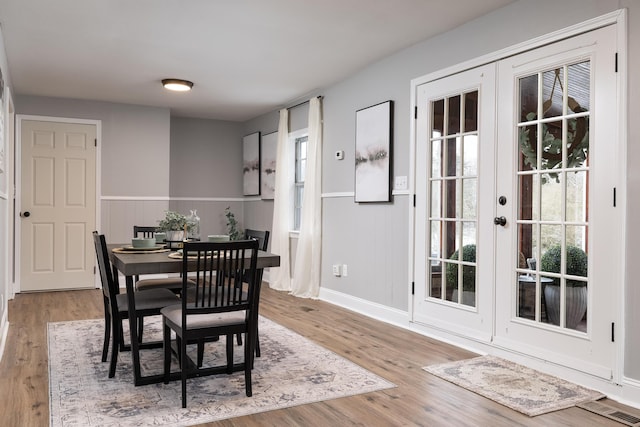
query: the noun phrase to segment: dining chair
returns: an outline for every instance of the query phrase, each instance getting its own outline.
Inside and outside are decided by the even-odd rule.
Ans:
[[[112,343],[110,366],[108,375],[110,379],[115,376],[116,364],[119,351],[130,351],[130,345],[124,345],[123,320],[129,318],[129,306],[126,292],[121,295],[118,282],[114,276],[108,253],[105,236],[93,231],[93,237],[102,285],[103,299],[105,314],[105,331],[102,355],[102,362],[106,362],[109,348],[110,338]],[[167,289],[154,289],[142,291],[136,291],[134,295],[136,312],[136,325],[141,325],[144,317],[160,314],[160,310],[166,306],[175,304],[180,301],[176,294]],[[140,344],[142,348],[160,347],[161,343],[148,343],[144,345]],[[139,334],[139,342],[143,339]]]
[[[267,251],[270,233],[268,230],[263,230],[245,229],[244,238],[248,240],[251,239],[257,240],[259,243],[259,250]],[[261,356],[260,350],[259,335],[257,332],[256,337],[256,341],[255,352],[257,358]],[[260,283],[262,282],[264,269],[261,268],[257,270],[257,279]],[[237,334],[237,339],[238,345],[242,345],[242,338],[241,334]]]
[[[154,238],[157,230],[157,226],[138,226],[134,225],[133,228],[133,237],[138,238]]]
[[[135,277],[135,284],[136,290],[144,290],[160,288],[170,289],[175,293],[179,293],[182,285],[182,279],[179,277],[157,278],[147,279],[141,279],[137,274]],[[152,238],[154,237],[158,227],[152,226],[141,226],[133,225],[133,237]]]
[[[218,374],[224,372],[231,374],[235,368],[243,368],[245,378],[245,393],[249,398],[252,394],[251,374],[258,318],[257,311],[261,284],[257,280],[257,266],[258,243],[255,239],[223,242],[185,242],[183,248],[183,295],[189,294],[190,298],[182,298],[181,303],[163,308],[164,368],[165,383],[169,382],[171,371],[171,331],[175,332],[179,355],[182,396],[182,407],[186,408],[186,388],[187,378]],[[189,343],[207,342],[222,336],[226,336],[226,365],[203,367],[194,364],[187,356],[186,348]],[[244,363],[239,366],[233,364],[234,334],[245,333]],[[186,277],[190,265],[192,277],[197,284],[196,289],[188,289],[190,285]]]
[[[263,230],[245,229],[244,234],[244,240],[257,240],[259,245],[259,250],[267,251],[270,233],[268,230]],[[204,341],[200,340],[198,348],[198,356],[197,358],[198,366],[202,365]],[[255,354],[257,358],[261,356],[259,337],[259,333],[256,331],[256,337]],[[259,283],[262,283],[264,269],[262,268],[257,269],[257,279]],[[237,344],[242,346],[242,334],[237,334]],[[247,281],[244,278],[243,281]]]

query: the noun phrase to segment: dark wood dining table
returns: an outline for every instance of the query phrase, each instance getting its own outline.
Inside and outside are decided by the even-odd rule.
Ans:
[[[134,291],[134,277],[138,275],[170,273],[181,273],[183,262],[181,257],[169,257],[170,252],[114,252],[113,249],[129,246],[125,244],[109,244],[108,249],[115,280],[118,281],[118,272],[125,276],[126,290],[128,298],[129,323],[134,379],[135,386],[162,382],[164,378],[163,374],[143,376],[141,372],[140,357],[140,344],[138,340]],[[280,266],[280,256],[264,251],[258,251],[257,269],[272,267]],[[195,262],[189,266],[189,270],[195,269]]]

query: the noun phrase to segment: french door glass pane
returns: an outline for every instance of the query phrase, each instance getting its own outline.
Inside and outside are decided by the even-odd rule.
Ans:
[[[587,331],[588,255],[589,123],[590,63],[586,61],[575,64],[568,64],[520,78],[518,82],[519,106],[517,177],[518,183],[518,263],[516,267],[517,317],[580,331]]]
[[[431,156],[429,182],[430,194],[429,205],[430,221],[429,297],[475,307],[476,281],[477,208],[478,177],[478,91],[471,91],[431,102],[431,136],[429,152]]]

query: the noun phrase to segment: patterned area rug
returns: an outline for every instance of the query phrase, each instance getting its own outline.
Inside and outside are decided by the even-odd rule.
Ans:
[[[120,353],[115,378],[108,379],[108,362],[101,363],[101,351],[104,328],[103,319],[48,323],[50,406],[50,426],[187,426],[250,414],[391,388],[395,385],[282,326],[260,317],[260,334],[261,358],[256,358],[253,373],[253,397],[245,397],[244,372],[189,379],[187,383],[187,409],[181,409],[180,381],[162,384],[134,387],[130,353]],[[162,373],[162,349],[141,350],[143,374]],[[224,339],[207,345],[205,365],[218,365],[225,360]],[[159,317],[145,321],[145,340],[161,339],[161,323]],[[243,351],[237,344],[233,353],[241,362]],[[195,360],[195,346],[193,346],[191,357]],[[179,370],[175,360],[173,370]]]
[[[602,393],[580,386],[494,356],[483,356],[470,359],[424,367],[426,371],[524,414],[534,416],[570,407],[583,402],[600,399],[606,397]]]

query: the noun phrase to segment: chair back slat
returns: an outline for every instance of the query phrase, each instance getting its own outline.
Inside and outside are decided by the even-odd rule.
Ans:
[[[245,229],[244,238],[248,240],[253,239],[258,240],[259,244],[259,249],[263,251],[267,251],[268,244],[270,232],[267,230],[263,230]]]
[[[134,224],[133,229],[133,237],[136,238],[151,238],[155,237],[155,233],[157,232],[157,227],[153,226],[135,226]]]
[[[233,311],[249,310],[255,293],[257,256],[259,243],[255,240],[243,240],[226,242],[185,242],[183,246],[183,296],[189,292],[192,297],[183,299],[183,315],[202,313],[219,313]],[[246,278],[248,274],[255,279],[243,284],[243,272]],[[188,280],[197,284],[196,289],[190,288]]]
[[[96,231],[93,232],[93,237],[102,285],[103,296],[108,299],[114,310],[118,310],[116,299],[116,296],[119,292],[119,286],[113,276],[113,272],[109,258],[108,253],[105,236],[100,234]]]

